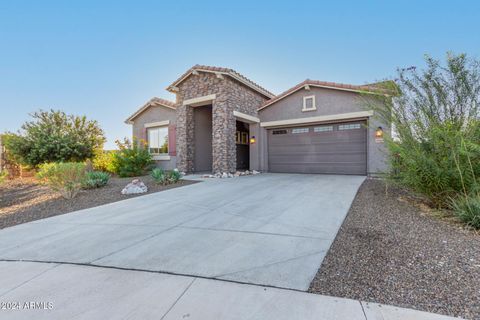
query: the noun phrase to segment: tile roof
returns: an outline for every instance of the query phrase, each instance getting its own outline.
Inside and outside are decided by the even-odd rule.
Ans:
[[[259,109],[259,110],[264,108],[280,100],[302,88],[306,86],[315,86],[334,89],[340,90],[344,90],[358,92],[368,92],[372,93],[381,94],[392,95],[393,92],[377,85],[386,82],[374,83],[366,85],[354,85],[341,83],[321,81],[316,80],[306,79],[306,80],[283,92],[269,100],[266,101]]]
[[[126,119],[125,123],[130,124],[131,124],[134,118],[135,118],[146,109],[150,107],[151,106],[162,106],[173,109],[176,109],[176,105],[174,102],[160,98],[156,97],[154,97],[151,99],[136,111],[136,112]]]
[[[167,106],[172,108],[176,108],[176,103],[171,101],[156,97],[154,97],[148,102],[151,104]]]
[[[229,68],[217,67],[213,66],[199,65],[197,64],[188,70],[183,74],[166,89],[169,91],[173,91],[172,88],[175,87],[190,75],[194,70],[198,71],[211,72],[217,72],[228,75],[237,80],[245,84],[260,93],[269,98],[273,98],[275,95],[266,89],[234,70]]]

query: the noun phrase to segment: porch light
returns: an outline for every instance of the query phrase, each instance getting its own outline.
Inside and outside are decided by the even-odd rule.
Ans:
[[[252,136],[250,139],[250,144],[255,144],[256,141],[255,136]]]
[[[375,132],[375,138],[380,139],[382,139],[384,134],[383,132],[383,128],[382,127],[378,127]]]

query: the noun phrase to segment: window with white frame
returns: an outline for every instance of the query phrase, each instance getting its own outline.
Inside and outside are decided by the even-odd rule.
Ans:
[[[315,97],[315,95],[310,95],[312,96],[307,96],[303,97],[303,106],[302,111],[311,111],[316,110]]]
[[[147,129],[148,137],[148,147],[151,154],[159,155],[163,155],[168,154],[168,127],[153,127]]]
[[[333,126],[321,126],[317,127],[314,127],[314,132],[326,132],[333,131]]]
[[[308,133],[309,132],[309,128],[296,128],[292,129],[292,134]]]
[[[357,123],[355,124],[351,124],[339,125],[338,130],[346,130],[359,129],[361,128],[361,124]]]

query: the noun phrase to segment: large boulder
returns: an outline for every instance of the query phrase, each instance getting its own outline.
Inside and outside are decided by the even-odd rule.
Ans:
[[[135,179],[125,187],[122,189],[121,194],[126,195],[131,194],[135,194],[144,193],[148,191],[148,189],[146,185],[140,180],[139,179]]]

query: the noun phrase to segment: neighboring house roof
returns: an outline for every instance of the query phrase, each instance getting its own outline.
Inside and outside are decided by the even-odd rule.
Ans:
[[[265,108],[280,100],[301,89],[310,86],[315,87],[319,87],[337,90],[349,91],[356,92],[365,92],[377,94],[392,95],[393,92],[384,88],[384,84],[388,83],[387,81],[365,85],[355,85],[339,83],[314,80],[306,79],[306,80],[289,89],[267,101],[261,106],[258,110]]]
[[[268,98],[273,98],[275,95],[251,80],[232,69],[226,68],[201,65],[197,64],[188,70],[168,87],[167,86],[167,90],[171,92],[176,92],[176,87],[188,77],[193,73],[198,72],[206,72],[219,74],[223,75],[227,75],[236,80],[242,83],[257,92],[263,95]]]
[[[163,99],[157,97],[153,97],[139,109],[133,114],[128,118],[125,121],[125,123],[130,124],[132,124],[134,119],[144,111],[148,108],[152,106],[157,106],[169,108],[175,110],[176,106],[174,102]]]

